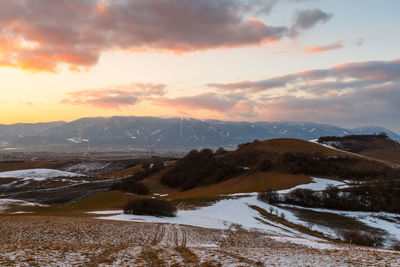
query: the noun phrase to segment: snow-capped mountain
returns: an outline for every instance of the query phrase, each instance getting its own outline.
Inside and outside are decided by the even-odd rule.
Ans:
[[[400,135],[381,127],[370,127],[351,129],[346,129],[335,126],[306,122],[233,122],[214,120],[202,120],[187,118],[176,118],[166,119],[151,117],[111,117],[107,118],[99,117],[97,118],[83,118],[68,123],[64,122],[57,122],[33,124],[0,125],[0,147],[28,147],[33,148],[38,147],[42,148],[58,146],[68,148],[86,148],[89,142],[91,149],[100,150],[123,150],[136,149],[167,150],[185,150],[204,147],[234,147],[238,144],[251,141],[257,139],[261,140],[275,138],[296,138],[308,140],[318,138],[322,136],[341,136],[351,134],[371,134],[384,132],[394,140],[400,141]]]

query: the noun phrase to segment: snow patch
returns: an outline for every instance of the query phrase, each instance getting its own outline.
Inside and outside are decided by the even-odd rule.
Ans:
[[[63,177],[80,177],[85,175],[75,173],[57,170],[51,169],[26,169],[24,170],[8,171],[4,172],[0,172],[0,178],[20,178],[25,180],[29,180],[42,181],[50,178]]]
[[[293,188],[279,191],[277,192],[282,194],[287,193],[295,189],[310,189],[316,191],[324,190],[329,184],[335,186],[343,188],[347,186],[347,184],[343,182],[334,180],[321,178],[311,177],[312,178],[312,182],[311,183],[299,185]]]

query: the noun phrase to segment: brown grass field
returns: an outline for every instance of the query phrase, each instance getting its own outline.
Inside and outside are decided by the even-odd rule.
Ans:
[[[43,161],[32,160],[28,160],[26,161],[6,161],[0,162],[0,172],[18,170],[24,169],[41,168],[50,168],[48,169],[56,168],[62,164],[62,163],[57,162]]]
[[[375,250],[363,247],[325,242],[317,243],[325,249],[318,249],[303,245],[295,244],[260,233],[241,230],[217,230],[179,225],[163,224],[153,224],[111,221],[104,221],[87,218],[43,216],[7,216],[0,219],[0,266],[7,266],[176,266],[302,266],[398,266],[400,262],[400,253],[381,250]]]

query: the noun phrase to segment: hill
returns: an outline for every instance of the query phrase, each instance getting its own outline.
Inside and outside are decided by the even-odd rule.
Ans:
[[[111,117],[107,118],[99,117],[97,118],[84,118],[69,122],[57,122],[51,123],[29,124],[0,125],[0,148],[6,149],[17,148],[39,150],[56,150],[105,151],[149,151],[153,150],[160,151],[188,151],[195,148],[199,149],[207,147],[216,148],[220,146],[233,149],[239,144],[257,139],[262,140],[277,138],[294,138],[306,140],[316,139],[322,136],[341,136],[351,134],[371,134],[385,132],[393,139],[400,141],[399,135],[381,127],[370,127],[351,129],[346,129],[334,126],[307,122],[239,122],[211,120],[202,120],[186,118],[174,118],[166,119],[151,117]]]
[[[273,189],[277,190],[289,188],[304,183],[310,182],[310,176],[343,180],[373,181],[378,180],[392,180],[400,178],[400,172],[385,163],[341,151],[310,142],[297,139],[273,139],[265,141],[255,141],[251,143],[241,144],[236,151],[213,153],[209,150],[193,151],[178,161],[172,166],[153,176],[142,181],[152,189],[170,194],[170,198],[203,197],[216,196],[220,194],[251,192]]]
[[[389,138],[386,134],[382,133],[377,135],[349,135],[341,137],[331,136],[323,137],[319,138],[318,143],[325,144],[331,146],[335,148],[354,153],[357,153],[366,156],[386,161],[395,164],[400,165],[400,143]]]

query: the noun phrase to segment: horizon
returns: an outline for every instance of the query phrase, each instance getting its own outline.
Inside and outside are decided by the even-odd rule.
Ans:
[[[360,128],[383,128],[392,132],[396,134],[400,134],[400,132],[391,129],[380,125],[366,125],[358,127],[344,127],[339,125],[322,123],[318,122],[308,121],[265,121],[259,120],[253,121],[239,120],[241,121],[235,120],[224,120],[209,118],[201,119],[193,117],[173,117],[151,116],[145,116],[123,115],[116,115],[114,116],[103,116],[83,117],[76,119],[68,121],[64,120],[46,121],[30,122],[24,123],[26,122],[19,122],[8,124],[0,124],[0,125],[9,126],[21,124],[41,124],[61,122],[65,123],[69,123],[80,120],[85,119],[100,119],[123,118],[128,118],[132,117],[141,118],[145,118],[166,119],[164,120],[173,119],[190,119],[202,121],[216,121],[227,122],[236,123],[234,122],[241,123],[239,122],[248,123],[296,123],[300,124],[303,123],[307,123],[321,125],[332,126],[345,129],[352,130]]]
[[[389,0],[384,3],[371,0],[338,1],[322,0],[233,0],[219,1],[197,0],[180,0],[173,2],[153,0],[77,0],[52,2],[47,0],[23,1],[4,0],[4,7],[0,12],[0,86],[0,124],[32,123],[61,121],[70,122],[81,118],[123,116],[174,118],[188,117],[203,120],[262,122],[310,122],[336,126],[348,129],[379,126],[400,134],[398,119],[400,98],[400,22],[393,10],[400,10],[400,1]]]

